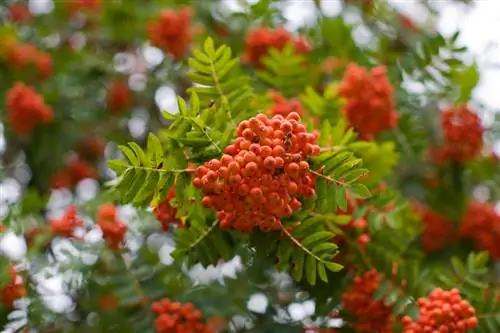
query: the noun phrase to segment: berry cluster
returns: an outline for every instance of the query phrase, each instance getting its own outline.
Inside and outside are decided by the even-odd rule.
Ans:
[[[130,91],[126,81],[121,80],[117,79],[109,82],[106,98],[106,103],[108,111],[112,114],[118,114],[122,113],[130,108],[132,104],[132,99]]]
[[[128,226],[119,220],[117,215],[118,215],[117,209],[114,205],[110,204],[102,204],[99,208],[97,219],[97,224],[101,229],[103,234],[103,238],[107,241],[109,248],[116,250],[120,249],[123,243],[126,234],[128,230]]]
[[[8,8],[8,18],[11,22],[18,23],[24,23],[29,22],[32,18],[31,12],[30,11],[27,5],[23,3],[12,3]]]
[[[243,61],[248,64],[252,64],[258,67],[262,67],[262,58],[268,55],[270,47],[280,50],[284,49],[287,44],[292,43],[296,52],[300,54],[308,53],[312,49],[310,43],[303,37],[293,37],[285,28],[281,27],[274,29],[266,27],[258,27],[248,32],[245,39],[246,47],[243,56]]]
[[[231,35],[231,31],[229,29],[226,25],[220,23],[216,23],[213,28],[216,35],[222,39],[224,39],[230,36]]]
[[[394,90],[386,75],[386,70],[384,66],[379,66],[372,69],[370,71],[351,62],[347,67],[342,81],[339,88],[339,92],[342,97],[346,99],[346,103],[343,109],[351,126],[355,129],[361,138],[367,140],[373,139],[376,135],[385,130],[395,127],[398,121],[399,117],[395,109],[395,101],[393,96]]]
[[[10,279],[9,283],[1,288],[0,293],[0,301],[4,306],[8,307],[12,307],[15,300],[27,296],[26,290],[20,278],[17,274],[15,267],[12,264],[9,268]]]
[[[441,125],[443,132],[443,137],[444,141],[442,146],[432,150],[434,160],[439,163],[448,161],[463,162],[473,159],[479,155],[483,146],[483,141],[482,137],[484,132],[484,128],[479,117],[467,106],[461,106],[444,110],[441,114]]]
[[[359,218],[355,220],[352,220],[348,223],[344,225],[340,226],[343,234],[336,235],[333,242],[338,245],[347,245],[346,241],[348,235],[350,239],[354,239],[360,247],[362,249],[364,249],[370,240],[370,235],[368,232],[368,224],[365,218]],[[342,211],[341,209],[337,208],[337,215],[353,215],[358,206],[363,203],[364,199],[353,199],[348,191],[346,196],[348,205],[346,211]],[[349,257],[352,253],[352,251],[346,251],[345,255]]]
[[[50,187],[53,189],[70,188],[74,186],[79,182],[85,179],[98,179],[98,172],[95,167],[87,162],[77,155],[78,156],[73,156],[67,160],[65,168],[56,173],[50,180]]]
[[[106,312],[110,312],[115,310],[117,309],[119,305],[119,301],[115,295],[114,293],[107,293],[100,296],[98,300],[97,305],[99,309]]]
[[[215,324],[217,323],[204,322],[202,312],[195,307],[192,303],[183,303],[173,302],[166,298],[152,304],[152,310],[156,313],[157,317],[155,321],[156,333],[216,333]]]
[[[68,3],[64,3],[66,6],[66,10],[70,12],[71,14],[75,14],[77,12],[83,12],[87,13],[96,12],[101,8],[101,4],[102,0],[75,0],[71,1],[66,2]]]
[[[319,135],[307,132],[297,113],[292,112],[285,118],[279,115],[271,118],[261,114],[239,124],[235,141],[225,149],[225,154],[218,160],[214,159],[197,168],[197,177],[192,181],[195,186],[202,189],[205,195],[202,202],[205,207],[215,209],[221,228],[234,228],[242,232],[248,232],[257,226],[263,231],[281,230],[281,218],[289,216],[301,207],[300,196],[309,197],[314,196],[315,179],[309,170],[308,157],[318,155],[321,149],[316,144]]]
[[[153,213],[158,221],[160,221],[163,231],[170,231],[171,225],[174,224],[178,227],[182,228],[184,225],[181,219],[177,217],[177,208],[172,206],[170,203],[171,200],[175,198],[175,193],[176,189],[174,184],[170,189],[165,198],[159,205],[154,208]]]
[[[89,136],[78,145],[78,152],[80,156],[84,156],[91,159],[103,157],[106,146],[106,142],[102,138],[95,136]]]
[[[447,291],[437,288],[430,293],[428,298],[421,298],[417,301],[420,311],[420,316],[415,322],[409,317],[405,316],[402,320],[404,327],[403,333],[445,332],[454,333],[463,333],[477,326],[478,320],[475,314],[475,309],[469,303],[469,302],[461,298],[459,289],[454,289]]]
[[[190,7],[184,7],[177,12],[170,10],[165,10],[160,13],[160,17],[149,25],[148,30],[148,35],[152,45],[157,47],[165,51],[173,57],[177,61],[181,60],[189,49],[189,46],[193,37],[193,32],[191,29],[191,19],[192,15]]]
[[[77,216],[76,208],[73,206],[69,206],[64,215],[60,219],[52,220],[50,222],[50,226],[52,233],[60,236],[67,237],[72,237],[76,228],[83,227],[83,220]]]
[[[336,71],[346,65],[348,61],[346,59],[333,57],[327,57],[323,62],[321,65],[321,69],[323,73],[327,74]]]
[[[351,324],[355,332],[366,332],[393,333],[392,326],[393,321],[392,310],[392,306],[385,305],[383,300],[374,301],[373,296],[375,291],[379,286],[384,278],[376,270],[371,270],[360,276],[355,277],[351,286],[342,296],[342,306],[348,313],[356,317],[356,322]]]
[[[52,75],[53,69],[53,61],[51,56],[46,52],[40,50],[30,44],[21,44],[15,43],[9,47],[7,54],[7,62],[11,69],[15,71],[21,72],[21,71],[25,72],[33,67],[36,71],[41,79],[48,79]]]
[[[429,252],[436,252],[442,250],[451,240],[455,239],[456,233],[453,223],[446,217],[431,209],[417,203],[415,203],[414,207],[417,213],[420,217],[423,225],[423,230],[420,241],[424,251]]]
[[[417,26],[413,20],[408,16],[403,14],[400,14],[399,16],[399,20],[402,27],[407,30],[413,31],[417,30]]]
[[[46,124],[51,122],[54,116],[52,108],[46,105],[43,97],[37,93],[35,89],[20,82],[16,82],[14,86],[8,91],[6,98],[7,117],[13,131],[19,134],[26,134],[31,132],[36,125],[40,124]]]
[[[494,206],[487,203],[474,201],[470,202],[467,210],[462,218],[461,224],[459,232],[462,238],[471,239],[477,249],[481,250],[485,250],[489,252],[490,256],[493,260],[500,259],[500,214],[497,213]]]
[[[280,92],[272,91],[270,93],[273,103],[272,107],[268,110],[271,116],[280,115],[284,117],[288,116],[289,113],[295,112],[302,117],[305,112],[299,100],[295,98],[288,100],[279,93]]]

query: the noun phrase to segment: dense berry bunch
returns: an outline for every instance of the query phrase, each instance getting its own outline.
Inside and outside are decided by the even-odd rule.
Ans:
[[[113,114],[119,114],[126,111],[130,108],[132,104],[132,100],[131,93],[127,84],[125,81],[117,79],[110,82],[107,93],[106,98],[106,102],[108,111]]]
[[[12,307],[15,300],[26,296],[26,290],[23,283],[18,276],[15,267],[11,264],[9,268],[10,279],[9,283],[1,288],[0,293],[0,300],[3,305],[7,307]]]
[[[307,132],[297,113],[293,112],[285,118],[279,115],[269,118],[263,114],[240,123],[234,143],[226,147],[225,154],[218,160],[214,159],[197,168],[197,176],[193,181],[195,186],[202,189],[205,195],[202,201],[204,207],[215,209],[222,228],[234,228],[243,232],[248,232],[257,226],[264,231],[277,230],[281,228],[281,218],[289,216],[301,207],[300,196],[310,197],[314,195],[315,180],[309,169],[308,157],[318,155],[321,149],[316,145],[318,136]]]
[[[270,47],[280,50],[284,49],[287,44],[291,43],[294,47],[297,53],[308,53],[311,49],[310,43],[303,37],[295,37],[283,27],[280,27],[273,29],[266,27],[258,27],[248,32],[245,39],[246,47],[243,56],[243,61],[248,64],[252,64],[258,67],[262,67],[262,58],[268,55]]]
[[[272,90],[271,96],[273,103],[272,107],[268,110],[271,116],[280,115],[284,117],[293,112],[296,112],[299,116],[303,116],[305,112],[299,100],[295,98],[288,100],[284,97],[278,92]]]
[[[85,179],[98,179],[98,173],[97,169],[86,161],[81,158],[81,157],[77,155],[73,156],[66,161],[66,166],[52,177],[50,181],[50,187],[53,189],[70,188],[76,185],[81,181]]]
[[[72,187],[73,185],[73,181],[70,172],[66,169],[64,169],[59,171],[52,175],[49,182],[49,187],[52,189],[68,189]]]
[[[400,22],[403,28],[407,29],[408,30],[415,30],[417,29],[417,25],[415,23],[409,16],[402,14],[400,14],[399,17]]]
[[[383,279],[382,275],[372,269],[361,276],[355,277],[351,286],[342,296],[342,306],[348,313],[356,317],[355,321],[351,325],[355,332],[364,332],[393,333],[392,326],[393,320],[392,311],[392,307],[384,304],[383,300],[374,300],[373,295],[375,291],[380,285]]]
[[[31,20],[32,16],[29,9],[27,5],[23,3],[12,3],[8,8],[8,19],[13,22],[18,23],[23,23],[27,22]]]
[[[500,259],[500,214],[497,213],[494,206],[487,203],[472,201],[469,205],[467,210],[462,218],[461,226],[459,231],[462,238],[471,239],[477,249],[488,251],[492,259]]]
[[[447,291],[437,288],[430,293],[428,298],[421,298],[417,301],[420,311],[420,316],[415,322],[409,317],[404,317],[402,321],[404,326],[403,333],[419,333],[436,332],[463,333],[477,326],[478,321],[475,315],[475,309],[465,300],[461,298],[459,289],[454,289]]]
[[[106,312],[112,311],[116,310],[119,305],[119,301],[115,295],[114,293],[107,293],[100,296],[97,303],[99,309]]]
[[[193,32],[191,29],[191,19],[192,15],[190,7],[185,7],[176,12],[169,9],[161,12],[159,18],[148,26],[149,35],[149,39],[152,45],[162,49],[172,56],[177,61],[181,60],[188,50],[193,36]]]
[[[40,124],[46,124],[51,122],[53,118],[53,110],[45,104],[43,97],[36,92],[34,88],[27,86],[20,82],[16,82],[14,86],[8,91],[6,98],[7,117],[10,125],[14,132],[21,134],[26,134],[31,132],[36,125]]]
[[[359,218],[355,220],[351,220],[349,223],[340,226],[343,233],[335,236],[333,240],[334,243],[340,245],[347,245],[346,240],[349,239],[354,239],[361,248],[365,248],[367,244],[370,240],[370,235],[368,232],[368,224],[365,218]],[[363,203],[363,199],[353,199],[349,192],[347,194],[347,203],[348,203],[346,211],[343,211],[339,208],[337,208],[337,215],[353,215],[358,206]],[[344,254],[350,255],[351,253],[348,252]]]
[[[73,206],[69,206],[64,215],[59,219],[54,220],[50,221],[50,226],[53,233],[60,236],[67,237],[72,237],[76,228],[83,227],[83,220],[77,216],[76,208]]]
[[[102,138],[95,136],[88,137],[79,144],[78,149],[79,154],[88,158],[98,158],[104,155],[104,153],[106,146],[106,142]]]
[[[183,223],[181,219],[176,216],[177,212],[177,208],[172,206],[170,203],[171,200],[175,198],[175,190],[176,190],[175,186],[172,186],[164,200],[160,204],[154,208],[153,212],[158,221],[161,223],[163,231],[169,231],[172,224],[176,225],[178,227],[183,227]]]
[[[84,12],[89,13],[98,11],[101,7],[101,4],[102,0],[72,0],[74,1],[69,1],[65,4],[68,11],[73,14],[77,12]]]
[[[195,307],[192,303],[186,303],[182,304],[177,302],[173,302],[166,298],[165,298],[152,305],[152,310],[156,313],[157,317],[155,321],[156,333],[215,333],[216,331],[210,322],[206,323],[204,322],[202,312]]]
[[[330,73],[336,71],[344,66],[345,66],[348,61],[348,60],[342,58],[332,57],[327,57],[323,62],[321,65],[321,69],[323,73]]]
[[[480,119],[471,109],[466,106],[459,106],[461,107],[449,108],[441,113],[441,125],[443,132],[443,137],[444,141],[442,146],[433,151],[434,159],[438,162],[444,162],[451,161],[462,162],[470,160],[478,156],[483,146],[483,141],[482,137],[484,132],[484,128],[481,123]]]
[[[18,44],[16,43],[10,47],[7,57],[7,60],[10,68],[16,71],[25,71],[33,67],[35,68],[40,78],[45,79],[49,78],[52,74],[53,68],[53,61],[51,56],[46,52],[40,50],[30,44]]]
[[[128,226],[122,222],[118,218],[118,214],[117,209],[114,205],[110,204],[102,204],[99,208],[97,219],[97,224],[101,229],[103,234],[103,238],[107,241],[109,248],[116,250],[121,247],[128,229]]]
[[[73,184],[76,184],[82,180],[90,178],[91,179],[97,179],[98,175],[97,176],[97,171],[94,166],[93,166],[84,160],[79,156],[69,159],[68,162],[67,167],[71,175],[72,180]]]
[[[430,209],[419,204],[415,204],[414,207],[419,215],[420,215],[423,226],[423,230],[420,241],[424,251],[429,252],[434,252],[439,251],[445,247],[449,242],[455,239],[456,233],[453,223],[446,217]]]
[[[346,103],[343,109],[351,126],[355,129],[361,138],[366,140],[374,138],[378,134],[383,131],[395,127],[398,121],[399,117],[395,109],[394,89],[387,77],[385,67],[379,66],[372,69],[370,71],[351,62],[347,67],[342,81],[339,88],[339,92],[342,97],[346,99]]]

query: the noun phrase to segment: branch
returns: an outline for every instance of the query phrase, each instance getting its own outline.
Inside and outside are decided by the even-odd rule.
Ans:
[[[310,256],[311,256],[317,261],[322,263],[326,263],[326,261],[320,258],[314,254],[308,249],[301,244],[296,238],[294,238],[288,230],[282,226],[281,230],[295,245],[301,249],[307,254]]]

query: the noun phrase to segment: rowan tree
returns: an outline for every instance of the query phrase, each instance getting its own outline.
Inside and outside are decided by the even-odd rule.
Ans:
[[[500,291],[497,264],[500,257],[500,166],[494,146],[500,138],[499,114],[476,101],[473,94],[480,78],[477,64],[456,33],[449,37],[439,33],[432,23],[422,25],[382,0],[343,1],[341,12],[331,17],[324,12],[327,1],[302,2],[315,15],[311,22],[291,31],[282,10],[287,2],[275,0],[241,1],[241,11],[229,10],[226,1],[136,0],[54,0],[42,11],[30,1],[8,0],[0,4],[0,87],[2,132],[5,142],[2,157],[0,248],[0,326],[4,332],[76,333],[139,332],[147,333],[298,332],[392,333],[449,332],[500,332]],[[369,41],[358,39],[357,28],[369,33]],[[426,1],[429,23],[436,13]]]

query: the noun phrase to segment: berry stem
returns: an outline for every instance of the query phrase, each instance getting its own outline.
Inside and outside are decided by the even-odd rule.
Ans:
[[[326,152],[339,151],[345,148],[346,147],[340,146],[331,146],[329,147],[324,147],[320,148],[320,152]]]
[[[217,92],[221,98],[222,106],[226,112],[229,120],[231,124],[235,129],[236,125],[232,117],[231,110],[228,101],[227,97],[224,94],[221,88],[219,80],[215,69],[215,65],[212,58],[211,60],[210,58],[210,66],[212,77],[214,84],[215,89],[216,88]]]
[[[219,220],[215,220],[215,222],[198,237],[187,249],[188,252],[202,242],[214,229],[218,226],[220,222]]]
[[[294,237],[291,234],[286,228],[282,226],[282,232],[297,246],[301,249],[307,254],[311,256],[317,261],[321,263],[325,263],[325,260],[322,259],[314,254],[308,249],[301,244],[299,240],[298,240]]]
[[[333,182],[339,185],[346,185],[345,183],[339,180],[337,180],[331,177],[325,175],[320,172],[312,170],[310,170],[310,173],[314,175],[324,179],[328,182]]]

